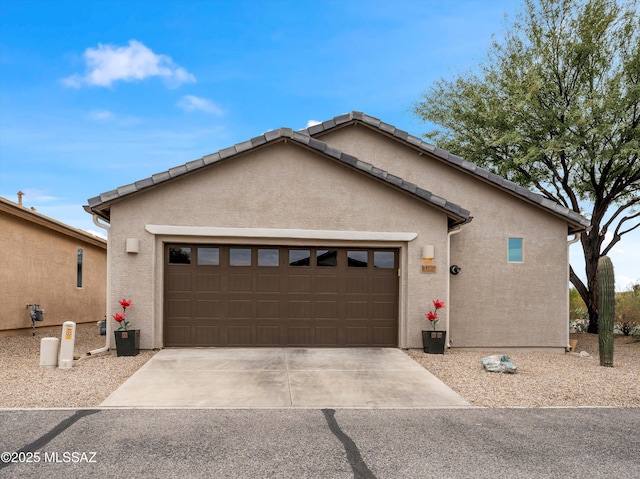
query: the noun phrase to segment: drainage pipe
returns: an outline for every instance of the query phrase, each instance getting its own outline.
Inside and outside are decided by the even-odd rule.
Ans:
[[[106,299],[105,332],[105,346],[88,352],[88,355],[93,355],[108,351],[109,349],[109,333],[110,329],[109,325],[110,323],[108,319],[109,317],[108,306],[110,299],[110,294],[111,290],[110,285],[110,266],[111,262],[109,257],[110,255],[110,249],[107,244],[107,270],[106,279],[107,283],[106,290]],[[107,224],[99,223],[97,215],[93,214],[93,222],[96,226],[105,230],[108,238],[108,235],[110,228]]]
[[[567,241],[567,275],[570,279],[570,259],[569,251],[571,246],[580,240],[580,234],[574,234],[574,239]],[[566,326],[566,345],[567,343],[566,349],[567,353],[571,349],[570,342],[570,329],[569,322],[567,319]],[[570,315],[570,297],[568,293],[567,298],[567,310]]]
[[[451,285],[450,287],[451,275],[449,269],[451,265],[451,236],[460,232],[462,227],[458,226],[456,228],[448,232],[447,237],[447,270],[446,272],[447,276],[446,299],[446,328],[445,326],[447,342],[446,348],[450,348],[451,341],[449,328],[450,330],[450,293]]]

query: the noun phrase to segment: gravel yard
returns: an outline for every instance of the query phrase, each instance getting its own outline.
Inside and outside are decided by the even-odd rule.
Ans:
[[[518,374],[510,375],[484,372],[479,360],[485,355],[501,353],[500,349],[492,351],[449,350],[443,355],[428,355],[417,349],[405,352],[475,406],[496,407],[599,406],[640,407],[640,342],[632,343],[629,338],[617,337],[615,341],[614,368],[599,367],[597,336],[584,333],[573,334],[571,339],[578,339],[578,351],[587,351],[592,356],[585,358],[570,354],[531,352],[515,352],[510,354],[512,362],[518,369]],[[117,357],[114,351],[86,358],[86,352],[104,346],[105,337],[99,335],[96,325],[81,325],[77,328],[75,353],[81,357],[71,369],[43,368],[39,366],[41,337],[60,337],[56,331],[38,331],[35,336],[0,338],[0,408],[19,408],[96,407],[112,392],[154,355],[155,351],[143,351],[136,357]]]

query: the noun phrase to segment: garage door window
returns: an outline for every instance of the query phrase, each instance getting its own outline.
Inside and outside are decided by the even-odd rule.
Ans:
[[[391,269],[395,267],[395,253],[386,251],[374,251],[374,268],[380,268]]]
[[[197,265],[214,266],[219,266],[219,248],[198,248],[197,259]]]
[[[279,249],[258,249],[258,266],[265,267],[275,267],[279,266]]]
[[[294,267],[305,266],[310,266],[310,250],[289,250],[289,265]]]
[[[333,267],[337,266],[337,250],[316,250],[316,261],[317,266],[324,267]]]
[[[191,264],[191,247],[169,247],[169,264]]]
[[[251,266],[251,249],[237,248],[230,248],[230,266]]]
[[[368,265],[368,251],[347,251],[347,257],[348,267],[362,267],[366,268]]]

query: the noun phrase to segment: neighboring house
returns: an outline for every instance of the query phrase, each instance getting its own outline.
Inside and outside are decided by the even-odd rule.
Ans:
[[[96,322],[104,318],[106,307],[106,241],[81,230],[71,227],[7,199],[0,198],[0,336],[30,334],[32,329],[28,304],[39,304],[44,311],[44,320],[36,323],[36,328],[45,328],[60,325],[66,321],[73,321],[77,323]]]
[[[282,128],[91,199],[84,209],[109,223],[110,305],[115,313],[119,298],[133,298],[134,306],[126,313],[134,328],[141,329],[141,348],[211,346],[422,347],[421,330],[429,328],[424,316],[436,298],[446,302],[439,328],[448,330],[451,347],[525,347],[563,349],[568,346],[568,239],[588,227],[588,221],[572,211],[363,113],[352,112],[299,132]],[[460,266],[459,275],[449,272],[452,265]]]

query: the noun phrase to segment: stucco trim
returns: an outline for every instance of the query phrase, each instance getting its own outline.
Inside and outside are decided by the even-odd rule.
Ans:
[[[414,232],[381,232],[359,231],[323,230],[289,229],[265,228],[242,228],[220,227],[183,226],[167,225],[156,225],[150,224],[145,226],[146,231],[154,235],[191,236],[223,237],[228,238],[238,237],[263,238],[300,239],[318,240],[316,239],[333,240],[362,241],[395,241],[408,242],[414,240],[418,234]]]

